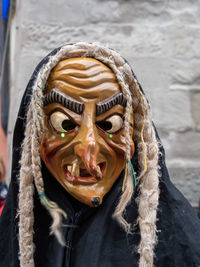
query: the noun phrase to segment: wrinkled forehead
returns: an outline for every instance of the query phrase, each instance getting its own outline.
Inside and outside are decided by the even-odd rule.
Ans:
[[[63,93],[76,99],[80,101],[84,98],[89,99],[98,98],[100,101],[105,99],[120,92],[121,91],[115,75],[112,70],[101,62],[95,59],[91,58],[75,58],[71,59],[67,59],[60,61],[52,71],[47,82],[46,89],[46,93],[55,88],[59,89]]]

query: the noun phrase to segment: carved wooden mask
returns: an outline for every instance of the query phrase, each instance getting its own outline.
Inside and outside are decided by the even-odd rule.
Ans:
[[[104,196],[111,188],[119,176],[125,165],[125,153],[126,147],[125,140],[124,119],[126,100],[123,95],[114,73],[111,69],[96,59],[90,58],[75,58],[60,61],[52,71],[46,85],[44,101],[45,123],[45,130],[42,137],[40,150],[41,156],[47,167],[52,174],[57,180],[73,197],[89,206],[97,206],[101,204]],[[130,134],[132,137],[133,129],[133,113],[132,111],[130,125]],[[131,145],[131,153],[134,154],[134,144],[132,140]]]

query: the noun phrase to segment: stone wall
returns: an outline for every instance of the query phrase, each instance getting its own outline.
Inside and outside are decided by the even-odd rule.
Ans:
[[[17,0],[11,30],[11,104],[9,126],[9,145],[11,141],[11,137],[18,107],[26,85],[37,63],[54,48],[63,44],[80,41],[93,42],[100,42],[119,51],[131,64],[152,106],[153,117],[166,150],[167,162],[171,177],[174,182],[195,207],[200,196],[200,0],[171,0],[115,0],[111,1],[105,0],[61,0],[55,1]]]

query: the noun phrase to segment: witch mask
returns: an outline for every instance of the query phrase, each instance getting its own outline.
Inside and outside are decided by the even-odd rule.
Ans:
[[[44,132],[41,139],[40,150],[41,156],[48,169],[57,180],[74,198],[83,203],[90,206],[97,206],[102,203],[104,195],[109,191],[117,179],[124,168],[126,163],[126,142],[124,122],[125,110],[127,101],[122,92],[119,84],[113,71],[107,66],[98,60],[92,58],[79,57],[71,59],[65,59],[59,62],[51,72],[46,84],[44,98]],[[133,156],[134,150],[134,144],[132,140],[133,130],[133,112],[131,109],[129,125],[131,158]]]

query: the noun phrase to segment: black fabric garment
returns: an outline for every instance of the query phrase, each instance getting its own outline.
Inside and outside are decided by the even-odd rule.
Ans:
[[[137,248],[140,240],[140,232],[137,225],[131,234],[127,235],[119,225],[112,217],[113,213],[118,202],[121,191],[123,179],[123,172],[111,190],[105,197],[102,205],[97,208],[92,208],[80,203],[71,197],[51,175],[43,164],[42,169],[46,194],[49,198],[58,203],[61,208],[66,211],[68,215],[68,219],[64,221],[64,225],[74,225],[74,227],[63,226],[63,232],[66,242],[67,247],[62,247],[53,236],[49,234],[49,228],[51,224],[51,218],[47,211],[41,204],[37,193],[35,191],[34,200],[34,218],[35,267],[134,267],[138,266],[139,256],[137,252]],[[155,257],[154,262],[156,267],[200,267],[200,222],[192,208],[186,200],[170,181],[165,164],[164,149],[161,147],[162,156],[160,156],[159,162],[161,175],[160,180],[160,195],[157,219],[158,241],[155,251]],[[16,217],[18,204],[18,185],[19,163],[21,152],[21,146],[24,136],[26,112],[30,101],[31,93],[34,80],[39,70],[47,62],[47,56],[37,67],[26,89],[20,108],[14,132],[13,148],[12,176],[6,203],[0,221],[0,267],[19,267],[18,252],[19,252],[18,239],[18,218]],[[126,212],[126,219],[130,222],[136,222],[138,215],[137,204],[135,200],[137,197],[137,189]],[[137,170],[137,152],[132,160],[135,170]],[[55,49],[51,54],[57,53],[58,49]]]

